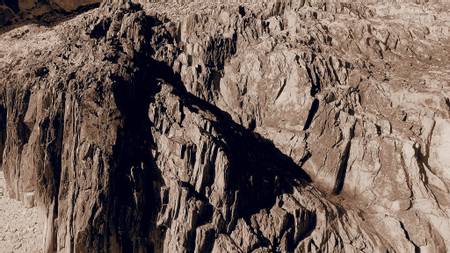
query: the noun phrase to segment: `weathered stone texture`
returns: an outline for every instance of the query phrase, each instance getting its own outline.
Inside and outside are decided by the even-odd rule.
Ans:
[[[33,25],[21,27],[0,36],[0,139],[1,167],[4,171],[10,197],[28,201],[33,192],[35,203],[46,210],[45,252],[425,252],[447,252],[450,246],[449,220],[450,80],[449,12],[444,1],[302,1],[276,0],[236,3],[118,1],[107,0],[100,7],[52,27]]]

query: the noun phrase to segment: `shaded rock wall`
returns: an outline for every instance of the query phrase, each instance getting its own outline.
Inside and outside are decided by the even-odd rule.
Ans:
[[[449,87],[448,58],[448,15],[441,2],[410,3],[406,1],[389,2],[371,1],[263,1],[259,3],[152,3],[109,0],[101,6],[53,28],[26,26],[0,36],[0,69],[6,74],[0,77],[0,149],[9,195],[21,200],[25,193],[34,192],[40,205],[46,210],[46,252],[403,252],[416,251],[445,252],[449,246],[448,158]]]
[[[15,25],[16,26],[22,23],[33,22],[37,22],[52,23],[66,18],[67,15],[83,8],[88,8],[97,5],[102,1],[99,0],[0,0],[0,32],[5,28]]]

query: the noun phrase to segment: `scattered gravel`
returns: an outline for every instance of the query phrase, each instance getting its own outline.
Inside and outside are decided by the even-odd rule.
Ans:
[[[43,238],[43,223],[42,214],[41,216],[37,207],[28,209],[24,207],[23,203],[9,198],[7,196],[3,172],[0,170],[0,252],[4,253],[8,253],[12,252],[17,253],[23,252],[30,253],[35,253],[42,252]]]

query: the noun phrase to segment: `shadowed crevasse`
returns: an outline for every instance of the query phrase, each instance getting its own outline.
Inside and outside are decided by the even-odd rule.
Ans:
[[[317,112],[319,108],[319,101],[318,99],[314,99],[311,105],[311,107],[308,114],[307,119],[305,122],[304,128],[303,129],[304,131],[309,129],[313,121],[314,117]]]

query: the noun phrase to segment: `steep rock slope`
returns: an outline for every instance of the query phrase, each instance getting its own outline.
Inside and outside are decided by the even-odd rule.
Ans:
[[[151,2],[105,1],[102,6],[52,28],[34,25],[20,28],[0,36],[0,70],[6,74],[0,77],[0,150],[3,154],[2,164],[11,197],[20,199],[33,192],[46,213],[45,249],[49,252],[305,252],[446,252],[450,244],[449,223],[449,111],[449,14],[445,2],[371,1],[270,1],[254,3]]]
[[[0,0],[0,32],[6,28],[26,22],[34,22],[38,21],[43,22],[54,22],[62,19],[66,19],[69,14],[83,8],[95,5],[101,2],[100,0]]]

